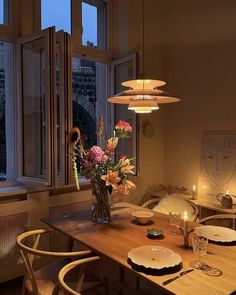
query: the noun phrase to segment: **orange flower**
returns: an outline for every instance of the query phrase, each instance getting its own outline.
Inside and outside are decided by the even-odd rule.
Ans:
[[[124,182],[125,194],[128,194],[130,190],[135,189],[136,189],[136,187],[134,183],[128,180],[125,180]]]
[[[120,176],[119,178],[118,176],[118,172],[112,172],[110,169],[107,173],[107,175],[102,175],[101,178],[103,180],[106,182],[106,186],[110,186],[110,185],[114,188],[116,189],[118,184],[121,180]]]
[[[121,165],[121,172],[125,173],[126,174],[133,174],[135,173],[131,170],[135,168],[134,167],[133,165],[130,165],[130,160],[128,159],[125,158],[127,157],[123,157],[120,159]]]
[[[114,137],[110,138],[107,142],[107,152],[110,153],[114,153],[114,151],[118,143],[118,137]]]
[[[118,185],[115,190],[115,194],[114,194],[116,198],[116,199],[121,198],[123,198],[126,193],[125,191],[125,187],[122,185]]]

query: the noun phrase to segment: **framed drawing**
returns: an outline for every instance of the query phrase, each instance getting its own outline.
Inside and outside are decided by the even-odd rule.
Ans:
[[[231,194],[236,194],[236,131],[210,131],[208,132],[204,132],[202,136],[202,143],[200,165],[199,190],[199,196],[206,197],[210,198],[215,200],[216,195],[219,193],[226,193],[227,191]]]

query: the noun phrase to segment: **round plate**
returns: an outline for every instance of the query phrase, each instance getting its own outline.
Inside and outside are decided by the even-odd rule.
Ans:
[[[169,267],[173,267],[180,264],[181,262],[181,256],[170,249],[164,247],[156,246],[140,246],[142,247],[135,248],[129,251],[128,254],[128,258],[132,260],[131,261],[137,265],[146,267],[147,268],[156,269],[160,269]]]
[[[229,228],[218,226],[214,226],[208,225],[210,226],[205,225],[207,226],[201,226],[194,229],[196,230],[194,230],[196,234],[207,238],[208,239],[212,241],[219,242],[232,242],[236,241],[236,231],[233,230]]]

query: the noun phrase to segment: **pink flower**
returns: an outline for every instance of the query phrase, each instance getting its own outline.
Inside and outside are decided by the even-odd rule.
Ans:
[[[102,162],[104,163],[107,162],[108,158],[108,156],[104,154],[103,154],[101,163]]]
[[[90,162],[86,160],[83,161],[83,166],[85,170],[89,170],[92,166],[91,162]]]
[[[94,146],[89,150],[88,154],[88,158],[95,163],[105,163],[108,159],[107,155],[105,155],[102,149],[98,146]]]
[[[132,131],[132,126],[131,128],[130,124],[123,120],[120,120],[115,127],[116,130],[120,132],[122,132],[131,133]]]

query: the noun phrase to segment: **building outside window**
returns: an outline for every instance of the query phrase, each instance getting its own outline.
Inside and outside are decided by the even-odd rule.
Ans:
[[[98,62],[81,59],[74,57],[72,60],[72,84],[73,116],[73,126],[78,127],[80,130],[85,149],[88,149],[97,144],[97,121],[99,116],[103,117],[104,121],[106,121],[107,115],[107,104],[106,100],[107,86],[107,66]],[[78,166],[80,166],[80,162],[78,160]]]

